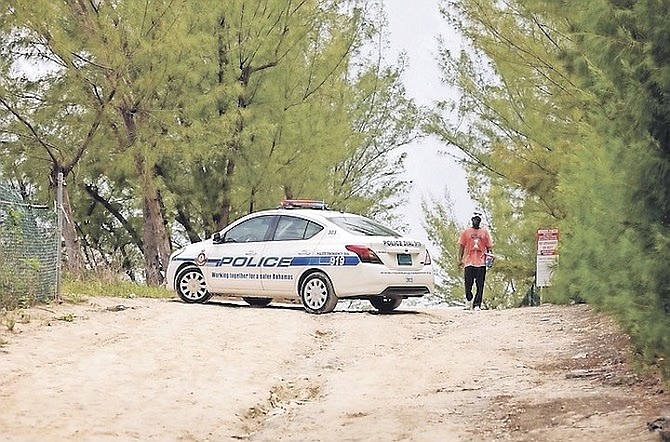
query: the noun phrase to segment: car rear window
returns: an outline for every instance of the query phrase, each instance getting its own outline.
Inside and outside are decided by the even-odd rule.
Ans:
[[[338,226],[353,234],[364,236],[385,236],[400,237],[401,235],[393,230],[370,219],[360,216],[355,217],[349,216],[330,217],[329,220]]]

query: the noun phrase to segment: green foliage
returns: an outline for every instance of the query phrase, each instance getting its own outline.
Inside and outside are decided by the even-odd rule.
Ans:
[[[463,92],[459,103],[444,103],[440,110],[457,109],[459,122],[453,123],[442,114],[436,115],[426,128],[465,153],[472,183],[478,183],[473,195],[491,215],[497,253],[514,265],[502,267],[508,281],[528,281],[534,255],[534,230],[545,227],[561,228],[560,259],[554,284],[545,294],[544,301],[561,302],[587,301],[597,308],[615,315],[632,337],[638,350],[648,363],[658,363],[670,379],[670,278],[667,271],[670,228],[670,113],[666,98],[670,92],[670,54],[667,43],[670,21],[668,1],[619,2],[603,0],[574,2],[461,0],[447,3],[444,16],[463,33],[471,47],[457,56],[445,50],[440,56],[447,80]]]
[[[649,362],[659,361],[666,376],[670,376],[668,336],[670,332],[670,293],[666,265],[670,238],[669,195],[667,189],[670,184],[670,140],[667,135],[667,122],[659,125],[659,121],[669,121],[670,111],[663,103],[670,86],[667,75],[670,58],[657,56],[668,46],[655,38],[659,35],[648,26],[656,27],[659,14],[647,15],[662,5],[639,1],[633,6],[620,7],[603,1],[592,6],[600,17],[595,24],[588,23],[589,15],[577,15],[573,25],[579,30],[577,38],[579,52],[572,55],[573,59],[587,59],[591,67],[584,77],[601,98],[601,105],[590,121],[599,136],[587,139],[586,149],[576,153],[581,160],[563,185],[574,211],[565,245],[558,282],[560,287],[615,315],[629,332],[645,360]],[[588,206],[576,202],[590,201]]]
[[[458,266],[458,238],[461,228],[453,217],[453,203],[447,192],[441,201],[433,200],[428,202],[424,201],[421,206],[425,216],[424,227],[430,240],[437,246],[439,252],[437,256],[432,256],[433,264],[437,271],[436,289],[437,295],[440,299],[451,304],[463,302],[463,282],[462,273]]]
[[[61,296],[65,299],[75,302],[80,302],[86,298],[98,296],[109,296],[125,298],[134,298],[138,297],[147,298],[173,298],[175,293],[163,287],[154,287],[130,281],[117,280],[113,281],[104,279],[68,280],[63,281]]]
[[[72,208],[69,248],[81,246],[88,268],[121,265],[130,278],[155,283],[172,245],[202,239],[250,211],[275,206],[283,198],[321,198],[336,207],[370,214],[387,212],[398,204],[406,186],[400,178],[404,158],[397,150],[415,137],[420,112],[406,95],[400,79],[403,68],[381,64],[385,21],[380,1],[370,0],[303,1],[296,4],[275,0],[232,1],[217,5],[202,0],[186,2],[75,2],[38,0],[30,2],[12,0],[0,7],[0,38],[7,44],[0,47],[0,135],[3,139],[1,166],[12,180],[46,201],[58,170],[66,173],[66,197]],[[44,71],[22,76],[20,67],[41,66]]]
[[[65,322],[74,322],[75,318],[76,320],[76,315],[75,315],[72,313],[65,313],[55,318],[57,320]]]
[[[492,1],[468,0],[450,3],[445,10],[445,18],[467,37],[472,46],[458,55],[443,50],[440,61],[447,81],[462,91],[457,103],[443,102],[424,129],[465,153],[463,164],[468,172],[471,196],[486,211],[495,243],[496,263],[490,274],[490,299],[498,306],[518,306],[533,285],[535,266],[535,233],[538,228],[558,227],[566,215],[564,202],[558,198],[559,179],[574,142],[573,133],[583,117],[582,106],[589,101],[589,95],[575,87],[572,77],[561,70],[561,53],[559,45],[568,40],[558,27],[537,21],[537,11]],[[450,109],[456,110],[457,116],[445,113]]]

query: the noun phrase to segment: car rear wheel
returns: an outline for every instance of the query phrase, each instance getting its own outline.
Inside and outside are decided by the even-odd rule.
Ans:
[[[381,312],[388,312],[392,311],[398,307],[402,302],[402,298],[373,297],[375,298],[370,298],[370,302],[372,306]]]
[[[175,282],[176,292],[183,301],[187,303],[203,303],[209,300],[212,295],[208,292],[203,274],[199,268],[195,266],[188,266],[178,272]]]
[[[253,297],[243,297],[242,299],[247,303],[252,306],[255,306],[264,307],[270,304],[272,300],[271,298]]]
[[[300,291],[300,297],[304,307],[307,312],[317,314],[328,313],[334,310],[337,304],[338,300],[330,280],[323,272],[315,272],[306,277],[301,286]]]

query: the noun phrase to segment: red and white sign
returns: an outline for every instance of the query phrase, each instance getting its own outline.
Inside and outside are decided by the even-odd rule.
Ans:
[[[553,229],[538,229],[536,236],[537,242],[536,273],[536,285],[539,287],[546,287],[551,285],[551,280],[553,271],[553,267],[558,263],[558,255],[559,229],[555,228]]]

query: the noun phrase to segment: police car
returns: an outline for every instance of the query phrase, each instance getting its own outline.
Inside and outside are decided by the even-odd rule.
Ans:
[[[171,255],[167,271],[168,284],[185,303],[205,303],[215,294],[242,297],[248,304],[266,306],[274,299],[299,299],[306,311],[317,314],[332,312],[340,299],[366,299],[379,311],[394,311],[407,297],[420,297],[434,291],[434,276],[430,257],[425,244],[408,238],[364,216],[331,210],[322,201],[308,200],[284,200],[279,208],[255,212],[238,220],[206,240],[186,246]]]

